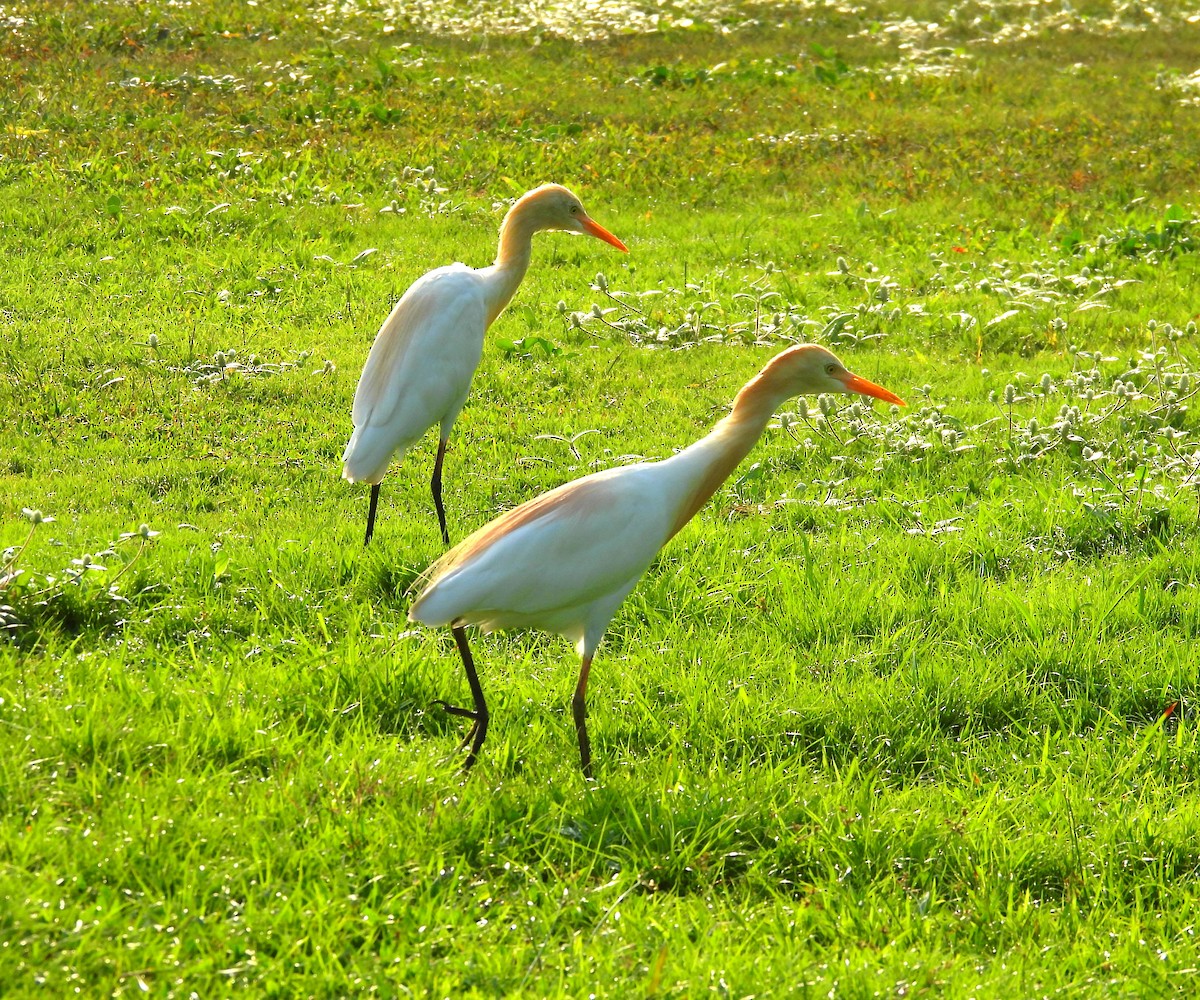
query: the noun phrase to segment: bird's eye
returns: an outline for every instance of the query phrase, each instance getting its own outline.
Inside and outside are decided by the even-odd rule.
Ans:
[[[831,376],[835,374],[838,366],[834,363],[830,362],[825,366],[825,370],[826,374]]]
[[[572,205],[570,209],[571,214],[577,214],[579,210],[579,205]]]

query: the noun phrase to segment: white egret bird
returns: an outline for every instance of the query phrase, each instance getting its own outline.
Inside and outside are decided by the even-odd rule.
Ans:
[[[516,627],[533,627],[561,634],[575,644],[582,661],[572,706],[584,777],[591,778],[591,753],[585,718],[585,696],[591,662],[611,617],[665,543],[690,520],[750,451],[779,405],[796,394],[855,393],[902,405],[899,396],[847,370],[834,354],[817,345],[799,345],[778,354],[738,394],[729,413],[709,434],[668,459],[608,469],[575,480],[522,504],[482,527],[434,562],[408,615],[411,621],[452,628],[475,703],[471,710],[439,702],[448,712],[474,720],[462,746],[471,745],[464,767],[474,764],[488,729],[489,715],[464,629],[473,623],[486,631]]]
[[[476,269],[457,263],[428,272],[411,285],[384,322],[369,353],[354,398],[352,414],[354,429],[343,454],[343,478],[372,485],[364,545],[372,538],[381,482],[393,457],[408,450],[435,424],[441,431],[430,487],[444,543],[449,544],[441,486],[443,460],[450,431],[468,396],[471,380],[480,360],[485,332],[511,299],[529,267],[533,234],[542,230],[560,230],[591,235],[627,253],[626,245],[589,217],[578,198],[563,186],[548,183],[527,193],[512,206],[501,225],[497,257],[491,266]]]

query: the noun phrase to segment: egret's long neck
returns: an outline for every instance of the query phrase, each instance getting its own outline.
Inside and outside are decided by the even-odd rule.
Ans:
[[[497,255],[494,264],[486,268],[488,304],[487,322],[489,326],[503,310],[516,292],[530,264],[534,229],[523,209],[522,202],[518,202],[507,214],[501,228]]]
[[[684,492],[676,519],[670,534],[674,535],[693,517],[743,460],[758,440],[775,410],[790,395],[778,386],[768,371],[764,371],[741,390],[735,399],[730,414],[720,421],[709,434],[667,461],[679,468]]]

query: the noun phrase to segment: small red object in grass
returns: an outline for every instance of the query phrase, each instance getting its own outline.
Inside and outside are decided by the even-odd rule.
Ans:
[[[967,251],[965,247],[955,245],[953,248],[953,252],[960,253],[966,253]]]
[[[1179,703],[1180,702],[1176,701],[1169,705],[1162,714],[1162,718],[1166,719],[1173,714]]]

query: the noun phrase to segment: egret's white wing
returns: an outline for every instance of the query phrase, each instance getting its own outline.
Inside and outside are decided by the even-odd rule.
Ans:
[[[415,433],[419,434],[441,420],[446,410],[468,391],[471,378],[480,358],[485,330],[486,306],[475,271],[460,264],[428,272],[410,287],[383,324],[369,354],[355,394],[352,414],[355,427],[394,424],[407,402],[411,411],[404,423],[426,421]]]
[[[491,619],[519,621],[561,609],[583,607],[604,596],[627,588],[644,572],[668,536],[675,511],[662,503],[652,464],[609,470],[571,482],[516,508],[475,532],[431,567],[429,582],[410,610],[410,618],[431,625],[447,624],[466,614],[474,618],[481,612],[494,612]]]

